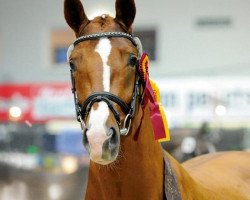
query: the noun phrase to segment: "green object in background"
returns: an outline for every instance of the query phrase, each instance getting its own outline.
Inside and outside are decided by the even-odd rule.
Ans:
[[[30,154],[38,154],[39,152],[39,148],[37,146],[33,145],[29,145],[26,150],[27,153]]]

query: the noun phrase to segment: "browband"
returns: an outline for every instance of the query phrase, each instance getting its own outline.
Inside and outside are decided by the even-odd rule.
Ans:
[[[138,54],[140,58],[142,54],[142,46],[140,41],[138,37],[134,37],[130,34],[123,32],[104,32],[102,33],[96,33],[88,35],[85,35],[78,38],[69,46],[67,53],[67,60],[69,63],[69,58],[71,53],[76,45],[83,41],[92,40],[93,40],[106,37],[106,38],[117,37],[122,37],[127,39],[130,40],[133,45],[138,49]]]
[[[107,38],[116,37],[123,37],[129,40],[133,43],[133,45],[137,47],[137,44],[132,35],[128,34],[129,33],[119,32],[102,32],[104,33],[99,33],[87,35],[82,36],[76,39],[73,44],[75,46],[79,43],[83,41],[89,40],[93,40],[105,37]]]

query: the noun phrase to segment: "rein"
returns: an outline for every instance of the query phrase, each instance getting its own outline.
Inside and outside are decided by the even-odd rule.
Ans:
[[[138,97],[141,103],[141,96],[139,88],[140,86],[140,77],[137,72],[138,64],[137,61],[136,68],[136,74],[133,93],[132,98],[129,104],[125,103],[122,99],[115,95],[109,92],[94,92],[86,98],[86,100],[81,104],[78,99],[76,92],[75,81],[73,74],[75,70],[71,67],[70,71],[71,75],[72,91],[74,98],[75,107],[77,120],[79,121],[83,132],[87,129],[85,122],[85,120],[89,113],[93,104],[99,102],[103,101],[106,103],[113,114],[120,129],[120,135],[127,135],[130,129],[131,123],[135,113],[136,101]],[[117,37],[121,37],[130,40],[133,45],[138,49],[139,53],[141,48],[140,43],[138,38],[135,38],[131,35],[127,33],[121,32],[105,32],[103,33],[99,33],[87,35],[82,36],[76,39],[73,44],[69,48],[67,54],[68,61],[69,61],[69,57],[72,51],[76,45],[84,41],[90,40],[94,40],[106,37],[106,38]],[[120,114],[115,108],[114,103],[118,104],[126,116],[122,125]]]

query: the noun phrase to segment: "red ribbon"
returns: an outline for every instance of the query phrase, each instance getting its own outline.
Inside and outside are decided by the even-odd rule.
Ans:
[[[146,79],[145,91],[145,95],[143,101],[143,111],[145,108],[147,103],[149,102],[150,104],[149,108],[150,110],[150,116],[153,128],[155,140],[157,140],[162,139],[166,137],[165,134],[164,124],[163,121],[159,107],[159,105],[156,100],[153,89],[152,88],[149,79],[148,75]]]
[[[143,114],[140,124],[134,136],[134,140],[138,139],[141,126],[144,115],[144,111],[147,104],[149,103],[150,117],[154,133],[154,136],[155,140],[165,139],[166,137],[165,129],[164,124],[163,118],[160,109],[160,107],[157,101],[156,96],[152,87],[149,77],[148,69],[149,61],[148,57],[146,53],[144,53],[141,57],[140,63],[139,66],[139,70],[140,78],[144,81],[145,85],[144,90],[144,96],[142,104],[142,108]]]

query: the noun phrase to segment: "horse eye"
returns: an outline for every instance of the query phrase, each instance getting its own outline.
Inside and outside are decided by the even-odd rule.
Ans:
[[[136,56],[132,54],[129,56],[128,65],[132,66],[136,66],[138,61]]]
[[[74,61],[72,59],[70,62],[69,60],[70,69],[74,71],[76,70],[76,65]]]

